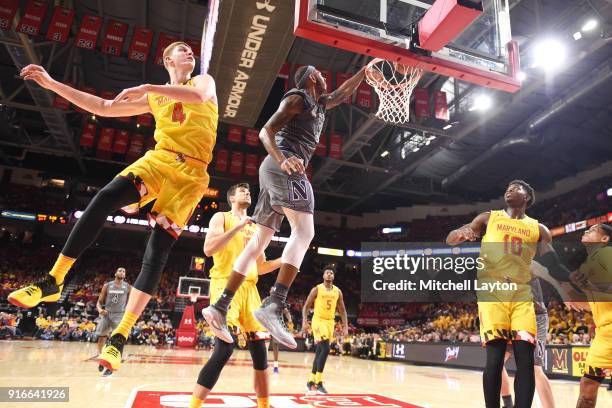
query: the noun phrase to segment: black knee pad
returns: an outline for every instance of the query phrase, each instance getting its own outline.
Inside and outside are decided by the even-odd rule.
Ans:
[[[530,369],[534,364],[534,355],[535,345],[525,341],[513,341],[514,355],[517,368],[521,368]]]
[[[330,352],[330,341],[328,340],[323,340],[318,343],[318,345],[322,352],[322,353],[327,354]]]
[[[210,358],[201,370],[198,377],[197,383],[202,386],[208,389],[212,389],[216,383],[224,366],[230,358],[233,352],[234,344],[227,343],[215,338],[215,345],[214,350]]]
[[[250,340],[248,343],[248,347],[250,352],[253,364],[253,368],[260,371],[267,369],[268,365],[267,356],[267,350],[265,340]]]
[[[155,227],[149,239],[143,258],[141,271],[138,276],[133,287],[152,296],[156,294],[163,270],[166,264],[170,251],[176,240],[175,238],[166,231],[158,224]]]

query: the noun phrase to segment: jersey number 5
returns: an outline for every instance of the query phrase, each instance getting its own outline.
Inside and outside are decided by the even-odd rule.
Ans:
[[[327,310],[331,310],[332,306],[332,300],[330,299],[328,299],[326,303],[327,305]]]
[[[174,122],[178,122],[182,124],[186,117],[186,116],[183,111],[183,106],[181,102],[176,102],[173,109],[172,116],[172,121]]]

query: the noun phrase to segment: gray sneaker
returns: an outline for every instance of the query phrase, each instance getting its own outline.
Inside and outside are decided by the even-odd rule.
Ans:
[[[262,302],[262,306],[253,312],[253,314],[257,321],[268,330],[274,339],[285,346],[291,349],[297,348],[297,344],[291,333],[289,333],[284,323],[282,316],[283,307],[269,297]]]
[[[212,330],[215,336],[221,340],[227,343],[233,343],[233,339],[227,327],[226,315],[212,305],[202,310],[202,314],[204,318],[207,322]]]

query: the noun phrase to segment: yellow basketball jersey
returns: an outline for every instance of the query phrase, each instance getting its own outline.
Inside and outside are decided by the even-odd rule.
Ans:
[[[210,278],[215,279],[224,279],[228,278],[232,271],[234,262],[247,244],[256,231],[256,224],[248,224],[240,231],[234,235],[224,248],[213,255],[213,260],[214,264],[210,271]],[[240,218],[229,211],[224,213],[224,231],[228,231],[240,223]],[[248,273],[246,280],[256,284],[258,279],[257,267],[255,263]]]
[[[537,243],[539,239],[539,225],[538,221],[527,216],[521,219],[511,219],[503,209],[499,211],[491,211],[485,234],[482,239],[480,255],[483,260],[484,268],[480,270],[477,278],[509,281],[521,284],[527,284],[532,278],[530,266],[537,250]]]
[[[183,103],[167,97],[148,93],[148,102],[156,123],[154,136],[156,143],[155,149],[165,149],[189,156],[207,163],[211,162],[213,149],[215,144],[218,120],[218,107],[210,100],[203,103]],[[194,86],[192,78],[183,86]]]
[[[333,284],[331,289],[327,289],[323,283],[322,283],[317,286],[317,295],[314,304],[314,318],[333,320],[335,317],[336,305],[341,291]]]
[[[580,271],[587,276],[589,281],[595,285],[609,286],[612,282],[612,247],[609,246],[598,249],[588,256],[587,260],[580,266]],[[595,324],[598,328],[605,325],[612,324],[612,293],[608,290],[603,289],[602,291],[597,291],[585,290],[590,306]]]

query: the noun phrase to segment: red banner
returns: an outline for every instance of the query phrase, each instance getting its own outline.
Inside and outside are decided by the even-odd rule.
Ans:
[[[415,100],[415,115],[418,117],[426,118],[430,117],[430,113],[431,109],[429,99],[429,92],[427,88],[417,88],[414,90]]]
[[[138,114],[136,121],[138,127],[142,126],[151,128],[153,124],[153,118],[151,114],[147,113],[139,115]]]
[[[200,58],[201,48],[201,42],[200,40],[190,39],[185,39],[184,42],[188,44],[191,48],[193,52],[195,58],[199,59]]]
[[[255,129],[247,129],[246,132],[245,141],[246,145],[258,147],[260,145],[259,132],[259,130]]]
[[[246,155],[245,166],[245,174],[248,176],[257,176],[258,172],[258,156],[255,154],[248,154]]]
[[[225,149],[220,149],[215,155],[215,170],[222,172],[227,172],[228,166],[229,151]]]
[[[79,143],[81,147],[88,148],[92,148],[94,145],[94,140],[96,135],[97,127],[95,123],[86,122],[83,128]]]
[[[158,65],[164,65],[163,56],[163,52],[165,48],[173,42],[178,41],[178,37],[174,35],[169,34],[162,32],[160,32],[155,60]]]
[[[320,138],[315,150],[314,154],[318,156],[323,157],[327,156],[327,139],[326,134],[322,133],[320,136]]]
[[[118,154],[125,154],[127,150],[129,141],[129,132],[125,130],[119,130],[115,136],[112,152]]]
[[[92,95],[96,95],[97,93],[96,89],[92,87],[86,87],[88,86],[79,89],[84,92]],[[89,112],[73,104],[74,110],[81,113],[89,113]]]
[[[64,110],[68,110],[70,107],[70,102],[58,94],[55,94],[54,102],[53,103],[53,107],[58,108]],[[72,84],[67,83],[66,85],[72,86]]]
[[[19,7],[19,0],[0,0],[0,29],[8,29],[12,26],[12,22],[17,11]]]
[[[86,49],[92,50],[96,48],[97,40],[98,36],[100,32],[102,23],[102,19],[98,16],[90,15],[85,15],[82,20],[81,24],[75,39],[75,46]]]
[[[128,58],[132,60],[143,62],[147,60],[151,47],[153,39],[153,31],[149,29],[140,27],[136,27],[134,30],[131,43],[128,52]]]
[[[238,126],[230,125],[228,131],[228,141],[236,143],[241,143],[242,139],[242,128]]]
[[[118,56],[121,54],[128,28],[128,25],[124,23],[112,20],[109,20],[106,28],[106,32],[104,38],[102,46],[102,52],[113,55]]]
[[[347,73],[338,72],[336,75],[336,89],[339,87],[351,77],[351,75]],[[351,95],[344,97],[343,103],[351,104],[352,100],[352,95]],[[329,87],[329,83],[328,86],[328,91],[330,90]]]
[[[356,104],[361,107],[369,109],[372,107],[372,90],[371,86],[364,81],[359,86],[357,92]]]
[[[30,35],[39,35],[41,27],[44,20],[48,5],[45,1],[41,1],[29,0],[26,6],[25,12],[16,30],[16,31]]]
[[[330,136],[330,140],[329,157],[336,159],[342,159],[342,136],[338,134],[331,134]]]
[[[232,152],[230,167],[230,174],[237,175],[243,174],[242,173],[244,157],[244,153],[240,152]]]
[[[64,43],[67,41],[74,18],[75,14],[75,10],[63,8],[59,6],[56,6],[51,21],[47,30],[46,37],[47,40]]]
[[[126,161],[132,162],[139,158],[142,152],[144,144],[144,135],[136,133],[132,135],[129,147],[126,157]]]
[[[445,92],[439,91],[434,91],[434,98],[435,118],[446,121],[450,120],[447,100],[447,96]]]
[[[369,317],[371,318],[365,317],[358,317],[356,322],[360,325],[365,326],[374,326],[378,327],[383,326],[397,325],[401,325],[405,324],[406,320],[401,318],[383,318]]]
[[[103,128],[101,131],[97,146],[96,157],[101,158],[109,159],[112,153],[113,139],[114,139],[115,129],[109,128]]]

